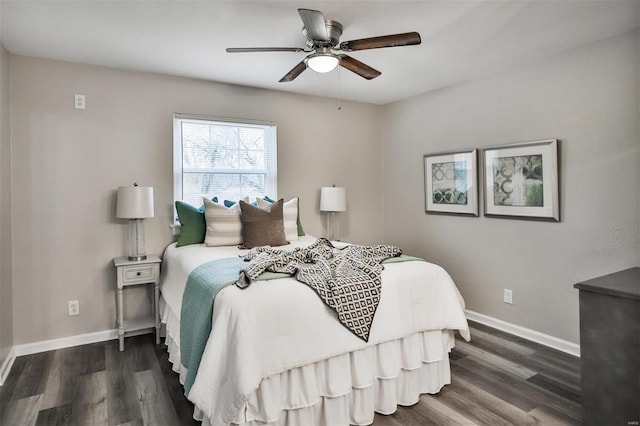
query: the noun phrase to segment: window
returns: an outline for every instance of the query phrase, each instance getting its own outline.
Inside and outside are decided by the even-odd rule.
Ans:
[[[198,206],[202,205],[202,197],[210,198],[217,196],[219,200],[237,200],[245,196],[260,197],[267,195],[277,199],[276,146],[276,126],[272,123],[268,123],[182,115],[174,114],[174,198]]]

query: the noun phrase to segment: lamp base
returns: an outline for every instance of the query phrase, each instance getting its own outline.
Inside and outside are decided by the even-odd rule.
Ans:
[[[145,260],[147,257],[145,253],[145,247],[144,226],[143,219],[130,219],[127,228],[127,250],[128,260],[135,261]]]
[[[330,218],[330,233],[329,240],[334,242],[335,238],[335,232],[336,216],[336,212],[331,210],[329,220]]]
[[[139,255],[137,256],[128,256],[128,260],[131,261],[139,261],[147,259],[147,255]]]

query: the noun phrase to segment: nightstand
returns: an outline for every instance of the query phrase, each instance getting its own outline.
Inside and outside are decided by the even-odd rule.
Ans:
[[[160,321],[158,309],[159,297],[159,279],[160,265],[162,261],[158,256],[148,256],[146,260],[132,261],[125,257],[114,258],[114,262],[117,272],[117,308],[119,347],[120,352],[124,350],[124,341],[125,333],[127,332],[156,327],[156,344],[160,344]],[[152,314],[144,318],[133,320],[125,320],[123,310],[123,291],[127,286],[154,285],[153,291]]]

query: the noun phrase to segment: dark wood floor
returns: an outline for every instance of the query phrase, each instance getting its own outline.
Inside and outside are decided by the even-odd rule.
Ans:
[[[0,425],[182,425],[199,424],[192,419],[193,406],[184,398],[178,376],[170,368],[165,345],[155,345],[152,334],[127,338],[124,352],[119,352],[117,340],[18,357],[5,383],[0,389]],[[579,424],[581,415],[579,365],[579,359],[472,322],[472,342],[467,343],[459,339],[451,355],[452,384],[447,386],[437,395],[423,395],[417,405],[400,408],[391,416],[376,415],[374,425],[453,425],[457,424],[502,425],[550,425]]]
[[[578,358],[470,321],[472,341],[468,343],[458,338],[451,356],[452,383],[444,388],[436,395],[422,395],[418,404],[410,407],[401,407],[391,416],[376,415],[375,425],[448,425],[452,424],[505,425],[576,425],[581,423],[580,366]]]

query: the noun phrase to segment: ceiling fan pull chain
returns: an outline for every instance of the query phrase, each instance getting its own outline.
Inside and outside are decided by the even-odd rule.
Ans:
[[[342,107],[342,103],[341,82],[340,75],[341,71],[339,66],[338,68],[337,71],[337,77],[338,81],[337,85],[338,91],[338,95],[337,104],[338,102],[337,108],[340,112]]]

